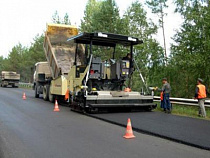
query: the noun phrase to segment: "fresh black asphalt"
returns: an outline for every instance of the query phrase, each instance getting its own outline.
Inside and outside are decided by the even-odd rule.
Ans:
[[[96,114],[92,114],[91,116],[111,123],[123,126],[125,127],[127,123],[127,119],[131,117],[132,126],[135,131],[137,131],[157,136],[178,142],[208,150],[210,150],[210,121],[205,120],[186,117],[171,115],[172,114],[167,114],[160,112],[136,112],[134,113],[116,113]]]

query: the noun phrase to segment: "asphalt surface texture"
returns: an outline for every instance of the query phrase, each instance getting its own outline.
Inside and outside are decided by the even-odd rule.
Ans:
[[[189,145],[203,149],[210,150],[210,121],[192,118],[172,115],[170,114],[166,114],[162,112],[139,112],[137,113],[115,113],[97,114],[91,115],[91,116],[111,123],[126,127],[127,122],[126,121],[129,117],[131,120],[133,129],[138,132],[145,133],[152,135],[157,136],[171,140],[188,145]]]
[[[28,90],[17,88],[0,88],[0,158],[70,158],[68,157],[77,158],[123,158],[128,157],[137,158],[141,157],[148,158],[156,157],[167,158],[187,157],[194,158],[209,158],[210,151],[204,150],[156,137],[134,131],[135,139],[124,139],[123,136],[125,133],[125,128],[120,126],[108,123],[104,121],[74,112],[70,111],[69,107],[60,106],[60,112],[53,112],[54,104],[45,101],[40,98],[34,98],[34,94],[33,90]],[[149,118],[153,113],[143,113],[142,111],[141,115],[147,116],[149,124],[153,122],[154,117]],[[23,101],[22,96],[25,91],[27,99]],[[161,127],[159,126],[153,126],[154,130]],[[133,125],[136,121],[131,117]],[[127,122],[127,118],[123,121]],[[164,132],[166,128],[162,128]],[[145,118],[142,122],[147,120]],[[165,117],[170,117],[169,115]]]

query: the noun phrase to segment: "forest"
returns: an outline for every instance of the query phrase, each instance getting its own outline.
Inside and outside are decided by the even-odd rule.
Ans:
[[[162,83],[162,78],[166,77],[172,88],[171,96],[175,97],[192,98],[194,94],[197,78],[202,78],[209,91],[210,91],[210,7],[209,0],[174,0],[175,9],[174,12],[180,14],[183,19],[183,22],[172,38],[173,42],[170,46],[170,51],[166,51],[165,31],[164,20],[167,15],[165,11],[167,7],[167,0],[147,0],[146,3],[142,3],[138,0],[133,2],[126,10],[121,17],[119,8],[115,0],[88,0],[81,23],[79,27],[79,32],[106,32],[127,35],[137,37],[143,41],[143,44],[135,46],[134,53],[134,57],[140,70],[144,77],[148,86],[156,86],[161,87]],[[44,31],[43,34],[36,36],[30,46],[26,47],[19,43],[13,47],[6,58],[0,55],[0,71],[4,70],[15,71],[21,74],[21,82],[33,82],[34,63],[46,60],[43,48]],[[58,12],[56,11],[52,18],[52,23],[71,24],[70,16],[67,13],[64,17],[60,17]],[[132,81],[132,89],[135,90],[140,91],[143,86],[143,84],[139,77],[139,73],[136,71],[133,76]],[[158,15],[158,21],[156,23],[147,17],[147,12],[145,5],[150,9],[152,13]],[[161,29],[163,36],[161,40],[164,40],[164,45],[162,46],[155,37],[159,29]],[[123,51],[120,56],[125,56],[127,52]],[[120,51],[120,47],[116,49]]]

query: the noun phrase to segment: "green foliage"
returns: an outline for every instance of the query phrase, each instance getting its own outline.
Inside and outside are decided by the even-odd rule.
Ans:
[[[119,9],[117,5],[116,4],[115,0],[107,0],[103,1],[89,0],[86,6],[86,8],[84,14],[85,15],[82,21],[81,22],[81,31],[84,32],[96,32],[100,31],[101,32],[118,33],[120,32],[120,28],[119,30],[121,20],[120,19],[119,13]]]
[[[81,19],[81,24],[80,28],[82,32],[91,32],[95,31],[93,29],[93,25],[94,25],[92,21],[93,21],[93,16],[95,12],[98,12],[99,6],[101,2],[99,2],[95,0],[88,0],[85,11],[84,12],[84,16],[82,20]]]
[[[101,32],[116,33],[120,33],[122,32],[122,28],[120,24],[121,23],[121,19],[119,13],[119,9],[117,6],[115,1],[113,0],[97,1],[93,0],[89,0],[86,6],[84,13],[85,16],[81,22],[80,30],[83,32]],[[94,55],[99,56],[101,56],[103,59],[107,59],[113,51],[113,49],[105,49],[102,47],[93,47],[93,49]],[[116,48],[116,51],[121,52],[121,50],[120,48]],[[96,49],[97,51],[97,52],[95,51]]]
[[[42,35],[38,35],[32,40],[34,40],[29,48],[22,46],[20,43],[13,47],[7,58],[2,58],[4,57],[0,56],[0,70],[13,71],[20,73],[21,77],[21,81],[26,82],[33,82],[33,78],[34,68],[35,63],[42,61],[46,61],[46,58],[44,53],[43,46],[44,36]],[[52,22],[54,23],[61,24],[71,24],[70,21],[68,14],[66,13],[63,19],[59,16],[57,11],[56,11],[52,18]]]
[[[52,17],[52,22],[58,24],[60,24],[61,23],[60,18],[57,11],[55,11],[54,15]]]
[[[147,0],[146,3],[152,10],[152,13],[156,13],[161,14],[163,11],[163,9],[168,7],[167,3],[166,5],[167,0]]]
[[[124,25],[125,27],[126,25],[125,34],[132,36],[139,37],[142,41],[143,39],[143,44],[141,45],[135,46],[135,57],[137,64],[140,69],[141,72],[146,79],[148,85],[158,85],[160,79],[155,79],[160,77],[161,73],[162,74],[161,70],[163,66],[163,57],[164,59],[163,51],[162,47],[159,44],[153,37],[153,35],[157,33],[157,27],[152,21],[147,19],[147,14],[145,10],[143,8],[142,4],[137,1],[132,3],[130,7],[127,10],[123,17]],[[133,78],[133,89],[141,91],[140,90],[143,85],[142,81],[141,81],[139,76],[139,72],[135,71]],[[154,78],[154,73],[155,73],[159,74],[155,77]]]
[[[185,97],[192,98],[195,88],[196,81],[198,77],[204,79],[206,85],[209,87],[210,83],[210,61],[209,63],[210,56],[209,52],[210,52],[210,9],[204,2],[200,1],[195,1],[190,0],[186,1],[177,1],[177,10],[184,17],[184,21],[182,25],[180,30],[177,32],[173,38],[175,42],[171,47],[171,51],[170,68],[174,71],[171,73],[171,83],[177,85],[173,87],[176,92],[176,96],[181,97]],[[173,77],[175,74],[180,74],[175,77]]]
[[[70,18],[69,20],[69,16],[66,12],[65,15],[63,19],[63,24],[70,25],[71,25]]]
[[[162,29],[163,35],[164,44],[165,60],[166,65],[167,63],[167,54],[166,47],[165,34],[164,21],[164,17],[167,15],[164,10],[166,8],[168,8],[167,3],[166,5],[167,0],[147,0],[146,3],[147,4],[150,9],[151,7],[152,13],[153,13],[158,15],[159,17],[159,25]]]
[[[210,108],[208,107],[205,108],[206,112],[206,118],[200,117],[198,115],[199,107],[195,106],[189,106],[185,105],[173,104],[172,107],[172,114],[182,116],[184,116],[196,118],[205,119],[209,120],[210,118]],[[158,107],[154,110],[156,111],[163,112],[163,109],[160,108],[160,103],[156,103],[158,104]]]
[[[92,26],[95,32],[96,31],[106,32],[113,33],[118,33],[119,31],[118,26],[120,17],[119,14],[119,10],[114,0],[105,0],[107,1],[102,1],[100,5],[98,10],[93,14],[93,21],[92,21],[94,25]]]
[[[58,15],[58,11],[55,11],[54,15],[52,17],[52,22],[56,24],[62,24],[71,25],[71,22],[68,14],[66,12],[63,18],[60,18],[59,13]]]
[[[30,81],[32,82],[33,81],[32,76],[33,78],[34,68],[33,70],[35,63],[42,61],[46,61],[46,58],[44,53],[43,46],[44,36],[42,35],[38,35],[34,38],[34,42],[31,45],[29,49],[26,57],[25,57],[26,59],[25,64],[28,65],[25,69],[25,72],[27,72],[26,78]]]
[[[151,77],[154,72],[151,71],[156,70],[161,73],[158,68],[163,66],[163,50],[159,44],[155,39],[154,41],[153,35],[157,33],[157,27],[152,21],[147,19],[147,14],[142,5],[139,1],[134,2],[130,5],[122,17],[120,17],[119,12],[119,8],[114,0],[107,0],[101,1],[89,0],[86,6],[85,15],[81,23],[81,31],[88,32],[105,32],[121,34],[137,37],[142,40],[143,40],[143,44],[135,47],[135,57],[138,65],[141,71],[146,78],[149,84],[157,84],[160,80],[155,80]],[[134,90],[140,90],[143,85],[142,81],[140,80],[138,72],[135,72],[133,77],[132,86]],[[117,55],[116,53],[116,58],[121,58],[129,52],[129,48],[119,46],[116,49]],[[110,57],[109,53],[113,50],[106,50],[106,54],[104,49],[102,49],[95,54],[104,57],[104,53],[105,54]]]
[[[0,56],[0,72],[3,70],[4,64],[3,65],[4,60],[3,56]]]
[[[159,15],[159,26],[155,25],[152,20],[147,18],[147,13],[142,4],[138,1],[133,2],[127,9],[121,17],[115,0],[88,0],[84,13],[84,17],[81,21],[80,31],[85,32],[105,32],[121,34],[136,37],[143,41],[143,44],[134,47],[134,57],[141,72],[145,78],[148,86],[156,86],[161,87],[161,80],[163,77],[167,77],[172,88],[172,96],[177,97],[184,97],[189,98],[193,97],[195,88],[196,81],[198,77],[202,78],[209,89],[210,89],[210,20],[210,12],[209,1],[197,0],[174,0],[176,7],[176,12],[181,14],[184,20],[183,24],[173,37],[174,42],[171,46],[171,53],[169,57],[167,66],[165,66],[165,59],[164,50],[153,36],[157,33],[158,27],[162,27],[164,31],[163,18],[166,15],[163,9],[168,8],[166,4],[167,0],[148,0],[147,4],[152,10],[152,12]],[[13,47],[7,58],[0,57],[0,70],[7,70],[16,71],[21,74],[21,80],[27,82],[32,81],[33,71],[33,67],[36,62],[42,61],[46,61],[43,49],[43,35],[37,35],[29,48],[25,47],[19,44]],[[105,59],[113,52],[113,49],[105,49],[102,47],[99,48],[93,47],[94,54]],[[139,77],[139,73],[135,70],[132,80],[132,89],[140,91],[143,84]],[[65,14],[64,18],[60,18],[57,11],[52,17],[52,21],[55,23],[70,24],[70,19],[68,14]],[[120,46],[116,48],[117,55],[117,59],[124,57],[130,49]]]
[[[14,71],[21,74],[21,81],[27,82],[31,82],[33,81],[32,76],[33,78],[33,68],[35,63],[40,61],[44,61],[46,60],[45,57],[43,50],[43,35],[39,36],[38,34],[34,39],[34,41],[31,45],[30,48],[23,47],[20,43],[12,48],[12,49],[7,58],[0,57],[0,70],[3,71],[3,70],[8,71]]]

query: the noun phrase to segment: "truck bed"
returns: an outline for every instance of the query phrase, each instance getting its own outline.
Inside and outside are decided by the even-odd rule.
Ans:
[[[3,71],[1,75],[1,79],[4,80],[20,80],[20,74],[18,74],[15,72],[9,72]]]
[[[48,25],[48,27],[45,36],[44,45],[43,45],[45,52],[45,54],[50,66],[53,78],[57,78],[58,76],[62,74],[62,75],[67,74],[74,63],[75,57],[75,49],[76,45],[73,43],[67,42],[67,39],[72,36],[78,34],[78,30],[75,27],[67,25]],[[84,58],[84,49],[82,45],[80,45],[79,48],[79,57],[80,59]],[[78,60],[81,64],[83,60]]]
[[[64,45],[60,46],[56,45],[52,45],[52,51],[54,52],[56,61],[57,61],[58,67],[61,68],[62,74],[65,74],[69,72],[71,67],[72,67],[74,62],[75,56],[75,45]],[[81,64],[81,60],[78,60],[79,63],[77,64]],[[81,49],[80,53],[81,52],[80,54],[83,54]]]

